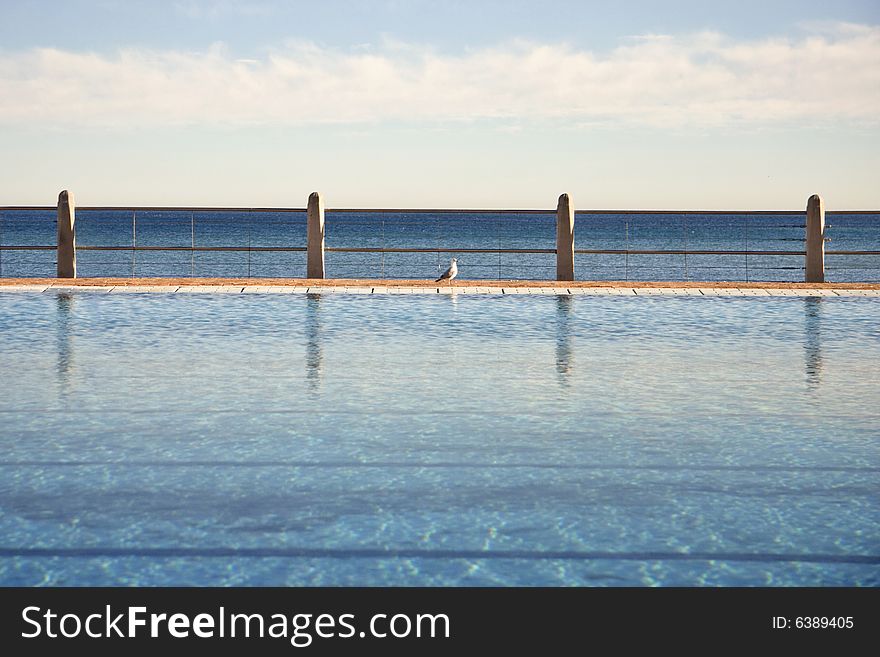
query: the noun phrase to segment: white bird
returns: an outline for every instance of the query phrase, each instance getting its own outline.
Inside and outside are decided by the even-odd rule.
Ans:
[[[451,281],[456,277],[458,272],[457,265],[457,258],[452,258],[450,266],[435,282],[439,282],[443,280],[449,280],[451,286]]]

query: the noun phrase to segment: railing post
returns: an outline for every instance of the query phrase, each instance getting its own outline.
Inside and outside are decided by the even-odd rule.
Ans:
[[[556,244],[557,264],[556,281],[574,281],[574,209],[569,195],[564,193],[558,198],[557,213],[557,229]]]
[[[824,282],[825,276],[824,256],[825,250],[825,218],[824,203],[820,195],[813,195],[808,199],[806,211],[806,246],[805,269],[805,282],[818,283]]]
[[[57,278],[76,278],[76,255],[75,232],[75,204],[73,194],[65,189],[59,194],[57,208]]]
[[[317,192],[313,192],[308,198],[307,221],[307,278],[314,279],[321,279],[325,278],[324,257],[324,206],[322,196]]]

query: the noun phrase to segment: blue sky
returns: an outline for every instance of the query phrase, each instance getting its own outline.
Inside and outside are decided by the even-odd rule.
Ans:
[[[320,0],[282,1],[256,0],[45,0],[1,1],[4,19],[0,25],[0,41],[6,49],[39,46],[106,51],[129,47],[203,49],[220,40],[241,56],[255,56],[290,39],[304,39],[342,48],[377,43],[386,35],[405,42],[428,43],[449,50],[497,43],[516,37],[547,43],[560,41],[592,49],[613,48],[621,37],[652,33],[682,33],[710,29],[735,37],[751,38],[784,35],[796,32],[799,23],[823,21],[877,24],[880,20],[880,4],[871,0],[739,0],[735,2],[707,2],[703,0],[617,0],[613,1],[565,0]]]
[[[375,1],[276,2],[249,0],[4,2],[0,5],[0,204],[50,203],[61,187],[74,190],[80,203],[303,205],[310,190],[321,189],[329,206],[552,207],[559,192],[570,192],[580,208],[798,208],[811,193],[823,193],[829,208],[880,208],[880,2],[675,2]]]

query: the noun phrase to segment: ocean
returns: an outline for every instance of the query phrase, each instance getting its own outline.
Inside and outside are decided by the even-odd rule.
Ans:
[[[575,254],[575,273],[577,280],[766,281],[803,281],[805,214],[606,214],[577,213],[574,248],[592,252]],[[305,211],[151,211],[78,209],[76,216],[78,276],[86,277],[111,276],[130,277],[305,277],[305,247],[306,217]],[[555,213],[358,212],[327,211],[325,231],[327,278],[358,278],[432,279],[447,267],[451,257],[458,257],[460,279],[551,279],[555,278]],[[55,275],[55,210],[0,210],[0,277],[50,277]],[[880,281],[880,214],[828,214],[826,218],[826,280],[834,282]],[[344,249],[392,249],[384,252],[362,252]],[[537,252],[499,253],[510,248]],[[119,247],[114,250],[94,250],[87,247]],[[21,247],[51,247],[28,251]]]

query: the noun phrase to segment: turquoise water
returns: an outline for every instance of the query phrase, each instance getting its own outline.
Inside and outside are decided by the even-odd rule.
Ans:
[[[0,293],[0,585],[880,585],[880,300],[865,298],[558,297],[466,295],[106,295],[85,291],[68,294]]]

